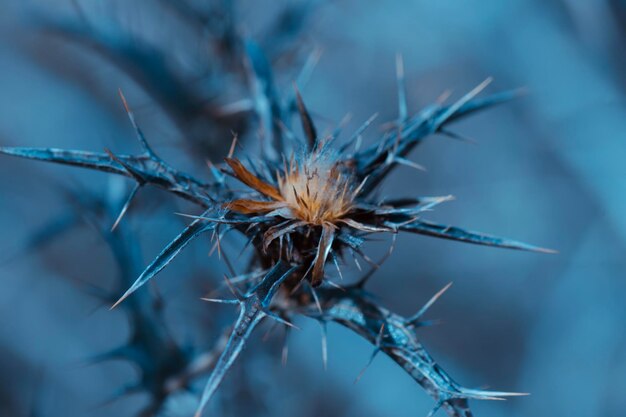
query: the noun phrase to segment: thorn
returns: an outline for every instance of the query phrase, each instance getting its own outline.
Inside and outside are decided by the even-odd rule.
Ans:
[[[108,154],[111,159],[121,165],[124,169],[137,183],[142,185],[147,182],[145,178],[142,173],[135,169],[131,166],[118,157],[112,152],[110,150],[105,148],[105,152]]]
[[[249,273],[236,276],[230,279],[231,283],[238,283],[250,281],[252,280],[263,276],[269,272],[269,269],[263,269],[255,271]]]
[[[376,338],[375,345],[376,346],[364,368],[361,371],[355,380],[354,384],[358,383],[366,371],[373,362],[378,353],[381,351],[382,341],[384,333],[385,323],[382,323],[381,327],[378,334]]]
[[[506,392],[498,391],[494,391],[475,389],[471,389],[460,387],[459,392],[468,398],[472,398],[486,400],[505,400],[501,397],[508,397],[527,396],[531,394],[527,393]]]
[[[313,71],[317,65],[321,57],[323,51],[321,47],[316,47],[309,55],[303,67],[298,76],[296,81],[296,85],[302,88],[306,85]]]
[[[356,266],[359,271],[362,271],[362,268],[359,262],[354,249],[350,247],[349,249],[354,262]]]
[[[309,113],[306,107],[299,91],[297,85],[294,84],[294,88],[296,97],[296,101],[297,107],[299,112],[303,131],[306,137],[308,142],[309,150],[312,151],[315,149],[317,141],[317,134],[315,126]]]
[[[397,235],[395,232],[392,236],[392,240],[388,250],[382,258],[369,269],[367,273],[354,284],[353,287],[362,289],[373,275],[392,254],[395,248],[396,243],[397,239]],[[356,260],[356,256],[354,259]]]
[[[338,261],[337,257],[334,251],[331,251],[330,253],[334,264],[337,271],[339,275],[340,280],[344,281],[343,280],[343,275],[340,267]]]
[[[254,111],[254,104],[252,100],[248,99],[242,99],[237,101],[224,105],[216,109],[216,115],[223,117],[227,117],[249,112]]]
[[[437,412],[442,407],[446,400],[439,400],[431,410],[428,414],[427,417],[433,417]]]
[[[359,373],[355,379],[354,384],[357,384],[361,379],[366,371],[373,362],[375,358],[380,351],[380,349],[376,348],[371,355],[366,365],[365,366]]]
[[[188,218],[196,220],[204,220],[213,222],[218,223],[235,223],[233,222],[223,218],[219,218],[209,217],[201,215],[195,215],[184,213],[178,212],[174,212],[174,214],[179,216]]]
[[[346,288],[345,288],[338,284],[328,279],[326,279],[325,282],[326,283],[330,286],[334,288],[338,289],[344,292],[347,291]]]
[[[323,311],[320,302],[319,298],[315,289],[312,285],[309,285],[314,301],[318,310],[320,314],[323,314]]]
[[[219,223],[214,232],[215,240],[215,247],[217,250],[218,256],[218,260],[221,260],[222,258],[221,240],[220,237],[221,235],[219,231],[219,225],[220,227]],[[233,277],[237,275],[231,272],[233,271],[229,271]],[[211,256],[211,254],[208,255]]]
[[[479,143],[476,139],[462,135],[452,131],[445,129],[441,128],[438,132],[450,138],[464,142],[469,143],[473,145],[478,145]]]
[[[206,161],[207,167],[208,165],[209,170],[215,179],[217,183],[221,184],[224,183],[225,177],[225,175],[220,172],[211,161],[207,159]]]
[[[384,337],[384,333],[385,325],[384,321],[381,325],[381,326],[376,339],[376,345],[379,349],[380,348],[382,344],[382,340]]]
[[[402,165],[413,168],[420,171],[426,172],[427,170],[425,167],[410,160],[401,157],[395,156],[394,158],[393,156],[393,161]]]
[[[264,313],[271,318],[277,322],[287,326],[287,327],[292,328],[297,330],[301,330],[300,328],[291,322],[270,311],[265,311]]]
[[[443,124],[446,120],[460,109],[464,105],[479,94],[481,92],[493,81],[493,77],[489,77],[449,107],[443,114],[436,118],[436,124],[439,125]]]
[[[341,120],[336,128],[333,132],[332,135],[333,141],[337,139],[345,127],[350,121],[352,117],[352,113],[347,113]]]
[[[369,175],[365,177],[354,191],[353,190],[352,197],[353,199],[358,195],[365,185],[368,179],[369,179]]]
[[[201,300],[214,303],[231,304],[239,304],[240,301],[232,299],[220,299],[210,298],[206,298],[202,297],[204,298],[200,298]]]
[[[554,249],[539,247],[537,247],[533,249],[533,250],[540,253],[551,254],[559,254],[559,251]]]
[[[361,138],[362,133],[367,129],[378,116],[378,113],[375,113],[363,123],[353,134],[348,140],[345,145],[343,145],[340,151],[342,153],[356,141],[355,148],[355,152],[359,150],[360,146]]]
[[[416,326],[421,318],[432,305],[452,286],[452,282],[450,282],[433,296],[417,313],[407,320],[407,324],[412,326]]]
[[[117,227],[125,214],[127,211],[129,207],[131,202],[142,185],[138,182],[131,191],[124,204],[122,208],[110,230],[112,232],[114,232]]]
[[[452,94],[452,90],[445,90],[439,95],[435,101],[437,104],[442,105]]]
[[[435,319],[431,320],[427,320],[421,321],[418,323],[416,323],[415,327],[431,327],[435,326],[440,325],[443,323],[443,320],[439,319]]]
[[[109,308],[110,311],[114,309],[120,304],[128,297],[131,295],[134,290],[133,287],[131,287]]]
[[[232,140],[230,148],[228,154],[227,158],[231,158],[233,157],[236,145],[237,145],[238,137],[237,133],[233,132],[232,131],[233,136],[233,140]]]
[[[398,112],[399,110],[398,124],[400,125],[406,121],[408,117],[408,114],[406,97],[405,76],[403,59],[402,55],[398,53],[396,56],[396,72],[398,95]]]
[[[121,99],[124,107],[130,120],[132,125],[135,130],[136,135],[142,147],[147,154],[153,157],[157,157],[149,145],[142,131],[136,122],[134,115],[129,106],[123,93],[121,89],[117,89]]]
[[[235,287],[226,274],[223,275],[224,279],[227,286],[235,298],[239,301],[243,301],[244,297],[239,290]]]
[[[230,274],[234,277],[239,276],[235,270],[233,265],[230,260],[228,255],[225,250],[222,249],[221,245],[221,241],[227,232],[232,229],[228,228],[221,233],[217,235],[218,255],[219,259],[223,260]]]

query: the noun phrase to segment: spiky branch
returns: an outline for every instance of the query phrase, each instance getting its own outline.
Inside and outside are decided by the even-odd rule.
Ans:
[[[279,262],[262,279],[256,286],[245,294],[240,294],[235,287],[231,287],[235,299],[217,301],[227,303],[238,304],[240,308],[239,315],[234,325],[231,335],[210,376],[202,395],[196,417],[200,416],[204,408],[215,392],[226,374],[243,349],[247,340],[260,322],[267,316],[271,317],[285,324],[289,324],[270,310],[270,303],[284,280],[288,278],[295,268]]]
[[[482,245],[545,252],[549,250],[519,242],[453,227],[434,224],[421,219],[422,213],[449,198],[431,197],[376,202],[369,195],[398,164],[410,164],[407,158],[410,151],[430,135],[444,132],[449,123],[512,98],[515,94],[505,93],[480,100],[475,98],[487,85],[488,80],[449,106],[438,102],[412,117],[408,117],[403,86],[403,70],[398,66],[399,117],[393,129],[387,131],[372,147],[349,154],[347,148],[357,142],[370,120],[354,134],[339,154],[331,157],[329,149],[336,136],[320,138],[302,98],[297,90],[294,97],[306,139],[304,160],[279,161],[274,155],[266,154],[259,167],[248,168],[230,153],[220,171],[213,166],[215,182],[202,181],[169,166],[150,148],[127,105],[127,111],[143,150],[140,155],[121,155],[52,149],[16,148],[0,147],[0,153],[27,158],[82,167],[125,176],[134,179],[136,185],[122,211],[123,215],[140,186],[151,184],[195,203],[205,211],[168,244],[125,293],[116,305],[147,283],[176,257],[184,247],[201,234],[212,230],[217,250],[224,232],[235,229],[249,238],[259,265],[270,270],[257,284],[243,294],[231,284],[234,299],[217,301],[240,305],[240,314],[226,345],[209,377],[197,415],[201,412],[242,350],[253,329],[267,316],[288,325],[284,317],[299,312],[323,322],[333,321],[348,327],[369,341],[403,367],[437,402],[433,412],[442,407],[453,417],[471,416],[467,403],[468,399],[492,399],[516,394],[467,389],[454,382],[434,361],[417,339],[415,330],[429,304],[414,317],[404,318],[385,309],[363,295],[360,284],[342,291],[326,287],[324,269],[329,259],[335,260],[345,251],[355,252],[370,261],[362,251],[363,237],[373,233],[396,233],[404,231]],[[257,109],[277,155],[285,155],[287,143],[271,135],[277,126],[283,125],[290,108],[282,109],[273,92],[265,84],[256,89]],[[256,49],[252,49],[254,75],[265,83],[272,80]],[[235,191],[224,180],[222,172],[232,176],[252,189],[248,194]],[[280,304],[271,302],[280,289]]]
[[[458,384],[439,366],[417,339],[416,332],[419,327],[428,324],[422,319],[427,310],[448,286],[438,293],[421,309],[412,317],[405,318],[386,309],[367,297],[361,286],[354,286],[343,289],[323,288],[317,291],[318,303],[313,302],[302,308],[301,313],[322,322],[335,322],[353,331],[374,345],[375,349],[370,361],[381,351],[401,366],[437,403],[428,415],[430,416],[443,407],[450,417],[472,417],[468,403],[468,399],[498,399],[508,396],[524,395],[526,394],[469,389]]]

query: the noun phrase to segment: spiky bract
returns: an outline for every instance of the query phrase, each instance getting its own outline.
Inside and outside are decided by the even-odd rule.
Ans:
[[[448,105],[438,102],[409,118],[403,87],[403,71],[399,70],[399,117],[372,146],[360,150],[360,136],[373,120],[368,120],[341,146],[336,147],[338,132],[324,138],[320,137],[298,91],[286,102],[280,101],[273,89],[256,89],[257,112],[264,128],[263,157],[246,165],[230,153],[224,165],[211,165],[214,181],[204,181],[172,168],[153,152],[128,111],[144,150],[141,155],[116,155],[110,152],[102,153],[26,148],[0,148],[0,153],[88,168],[129,177],[137,183],[123,209],[122,215],[141,186],[154,185],[197,204],[204,211],[164,249],[136,280],[116,305],[147,283],[160,271],[191,241],[203,233],[212,232],[216,247],[220,250],[220,240],[227,231],[236,230],[247,236],[255,251],[249,277],[239,285],[226,280],[235,298],[215,301],[237,304],[241,307],[240,315],[209,378],[198,415],[240,352],[253,329],[267,317],[292,327],[291,318],[298,314],[309,316],[323,323],[331,321],[344,325],[365,338],[403,367],[436,401],[435,411],[441,407],[452,417],[471,416],[467,402],[470,398],[491,399],[514,394],[462,388],[440,368],[417,340],[415,330],[422,325],[421,318],[438,294],[412,317],[402,318],[367,298],[362,290],[371,273],[367,274],[354,285],[338,290],[325,284],[325,267],[330,258],[339,267],[338,259],[348,252],[372,262],[364,253],[362,246],[368,234],[409,232],[483,245],[545,252],[549,250],[450,226],[435,224],[422,219],[423,213],[451,197],[413,197],[383,201],[372,196],[384,179],[398,165],[420,167],[408,159],[409,152],[427,136],[437,133],[452,135],[446,128],[449,123],[514,97],[515,93],[502,93],[481,100],[474,97],[488,85],[486,81],[457,101]],[[258,49],[250,46],[248,53],[258,85],[272,86],[271,73]],[[305,137],[303,142],[289,141],[296,136],[288,128],[293,107],[297,108]],[[242,191],[225,180],[223,173],[231,175],[249,188]]]

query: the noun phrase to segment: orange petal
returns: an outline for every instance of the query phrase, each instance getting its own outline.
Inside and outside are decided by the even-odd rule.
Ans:
[[[225,162],[229,165],[234,172],[235,176],[242,182],[251,188],[275,200],[282,201],[283,199],[280,193],[276,188],[260,179],[253,174],[236,158],[225,158]]]
[[[266,213],[274,210],[283,206],[285,204],[281,203],[272,201],[260,201],[244,199],[238,199],[225,204],[224,206],[230,210],[243,214],[251,214]]]

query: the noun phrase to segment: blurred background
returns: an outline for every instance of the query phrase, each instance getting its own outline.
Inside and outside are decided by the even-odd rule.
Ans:
[[[0,145],[138,152],[134,133],[117,93],[122,89],[153,147],[173,166],[209,179],[206,160],[220,161],[229,148],[233,130],[241,136],[245,153],[254,151],[259,122],[245,107],[253,89],[238,39],[254,39],[271,61],[277,90],[285,97],[312,53],[321,52],[319,62],[302,92],[321,130],[333,128],[349,112],[348,133],[377,111],[380,123],[396,118],[395,54],[404,56],[410,110],[414,113],[447,91],[457,98],[491,75],[495,79],[486,93],[521,87],[528,92],[523,98],[455,124],[452,130],[475,139],[476,144],[434,135],[411,156],[428,170],[424,173],[401,167],[385,184],[386,196],[453,195],[457,198],[431,213],[429,219],[558,249],[554,256],[480,247],[418,236],[400,236],[393,255],[372,280],[370,288],[391,311],[410,315],[449,281],[455,284],[429,313],[442,324],[419,331],[422,342],[443,367],[462,385],[532,393],[506,402],[471,402],[475,416],[623,416],[626,411],[626,279],[626,135],[626,2],[621,0],[459,0],[378,2],[369,0],[227,1],[0,0]],[[135,416],[155,401],[149,389],[134,393],[133,382],[161,380],[171,363],[210,351],[237,314],[231,306],[209,305],[198,298],[222,285],[223,262],[209,253],[209,237],[196,241],[160,275],[154,288],[126,309],[109,311],[107,297],[116,296],[187,222],[174,212],[192,212],[192,207],[156,189],[142,190],[114,236],[107,233],[131,185],[127,180],[83,170],[4,157],[0,158],[0,416]],[[370,357],[371,346],[344,328],[329,326],[329,368],[324,372],[318,324],[302,318],[288,340],[289,358],[282,366],[283,329],[255,337],[212,404],[209,416],[426,416],[433,402],[402,369],[385,357],[379,356],[357,384],[352,383]],[[162,416],[191,415],[196,397],[177,393],[153,411]],[[136,339],[149,363],[95,358]],[[231,235],[224,247],[236,256],[243,242]],[[155,339],[137,332],[162,321]],[[386,250],[388,242],[378,242],[367,249],[374,257]],[[132,395],[116,397],[128,385]],[[377,137],[374,128],[365,139]]]

